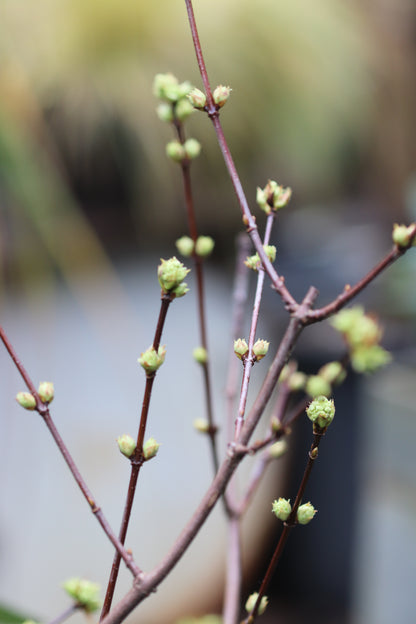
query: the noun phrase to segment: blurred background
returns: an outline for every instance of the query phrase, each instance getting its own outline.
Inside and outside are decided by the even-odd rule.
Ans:
[[[151,83],[156,72],[170,72],[201,87],[183,3],[169,1],[63,0],[3,0],[0,7],[0,307],[2,323],[35,382],[52,378],[58,392],[52,409],[61,432],[113,526],[118,527],[128,474],[113,441],[121,433],[135,434],[144,379],[135,361],[152,340],[159,295],[155,273],[159,258],[175,254],[174,240],[187,231],[179,171],[164,155],[171,132],[156,116]],[[234,91],[221,116],[226,135],[253,210],[256,188],[272,178],[293,188],[292,206],[280,215],[275,232],[279,268],[294,295],[300,298],[311,283],[320,289],[320,305],[362,276],[390,248],[392,223],[416,220],[416,8],[413,0],[327,0],[279,2],[272,0],[195,0],[195,10],[212,85],[229,83]],[[276,577],[270,621],[376,624],[413,622],[413,580],[416,574],[415,463],[412,441],[416,435],[414,396],[416,329],[415,253],[408,254],[359,299],[378,313],[385,324],[384,345],[394,352],[395,363],[371,379],[351,379],[336,397],[338,417],[308,495],[319,510],[318,521],[294,535]],[[68,604],[58,584],[73,575],[86,575],[105,584],[113,551],[94,523],[38,418],[17,408],[13,397],[23,386],[3,349],[1,353],[1,413],[0,602],[46,622]],[[166,330],[167,364],[158,375],[149,431],[163,443],[163,461],[151,463],[142,481],[136,509],[139,530],[131,531],[130,544],[145,568],[155,564],[170,545],[210,480],[209,453],[190,425],[203,412],[198,373],[189,356],[198,339],[193,292],[173,305]],[[217,240],[208,275],[208,309],[217,414],[224,414],[224,387],[231,330],[229,326],[235,238],[241,227],[241,217],[208,118],[196,112],[188,123],[188,135],[200,139],[204,150],[192,168],[200,232]],[[220,610],[224,524],[220,511],[177,570],[135,621],[170,624],[179,615]],[[255,534],[245,588],[248,594],[261,578],[263,557],[276,542],[276,525],[268,519],[270,497],[293,496],[309,443],[309,432],[299,426],[285,470],[270,476],[264,504],[264,528],[254,513]],[[310,373],[330,358],[342,356],[342,345],[328,327],[316,326],[304,333],[296,356]],[[265,289],[263,331],[276,347],[286,318],[279,299]],[[119,595],[130,585],[126,574]]]

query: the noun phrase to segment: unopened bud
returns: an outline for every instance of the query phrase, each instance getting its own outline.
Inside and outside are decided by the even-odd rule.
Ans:
[[[334,385],[342,383],[346,376],[346,372],[341,362],[337,361],[333,361],[326,364],[318,371],[318,375],[329,383]]]
[[[280,498],[274,501],[272,505],[272,511],[276,516],[279,519],[284,522],[287,520],[292,510],[291,504],[289,499]]]
[[[16,401],[24,408],[28,410],[34,410],[36,406],[36,402],[35,398],[31,393],[25,392],[19,392],[16,396]]]
[[[312,397],[320,396],[321,395],[326,396],[330,396],[332,391],[331,388],[331,384],[325,379],[319,375],[312,375],[307,378],[305,389],[307,393]]]
[[[143,456],[145,460],[148,460],[154,457],[157,453],[160,445],[156,441],[153,437],[151,437],[144,443],[143,448]]]
[[[196,347],[193,351],[193,357],[197,363],[202,364],[206,364],[208,360],[208,355],[207,351],[204,347],[200,346],[201,347]]]
[[[145,352],[143,352],[138,360],[139,364],[143,367],[146,373],[152,373],[157,371],[163,363],[165,359],[166,352],[166,348],[160,345],[157,352],[156,351],[153,346],[149,347]]]
[[[246,611],[249,613],[253,610],[255,606],[259,596],[258,592],[253,592],[249,597],[246,602],[245,607]],[[258,615],[262,615],[265,611],[268,605],[268,596],[262,596],[259,606],[257,610]]]
[[[193,138],[188,138],[185,142],[183,146],[187,158],[192,160],[198,157],[201,151],[201,145],[199,141]]]
[[[208,257],[212,252],[214,248],[215,244],[214,240],[209,236],[199,236],[196,242],[195,249],[196,254],[201,257]]]
[[[268,448],[268,452],[269,456],[273,459],[278,459],[282,456],[287,452],[287,444],[286,440],[279,440],[273,444]]]
[[[254,343],[253,348],[253,352],[255,356],[257,361],[260,361],[267,353],[269,348],[269,344],[270,344],[268,341],[259,339]]]
[[[312,504],[309,502],[302,505],[300,505],[297,511],[297,520],[299,524],[305,525],[309,523],[317,512]]]
[[[161,259],[161,263],[158,267],[158,279],[161,287],[164,292],[168,292],[178,287],[190,271],[175,257],[173,257],[167,260]]]
[[[189,257],[192,255],[194,248],[194,241],[188,236],[182,236],[182,237],[176,240],[176,246],[180,254],[185,257]]]
[[[136,449],[136,442],[129,434],[124,434],[118,438],[117,437],[117,441],[119,448],[120,452],[127,457],[131,457]]]
[[[416,246],[416,238],[415,234],[416,228],[416,223],[414,223],[409,226],[394,224],[393,233],[392,235],[393,241],[398,247],[405,248],[411,244],[412,246]]]
[[[79,578],[71,578],[64,583],[63,587],[67,594],[75,600],[76,604],[87,612],[90,613],[97,610],[101,605],[99,598],[99,585],[88,580]]]
[[[229,97],[231,92],[231,88],[228,86],[219,85],[215,89],[213,93],[213,99],[218,108],[220,108],[224,106]]]
[[[177,140],[174,140],[169,142],[166,146],[166,153],[169,158],[176,162],[182,162],[186,157],[186,153],[183,145]]]
[[[200,418],[198,418],[193,421],[193,426],[198,432],[203,433],[208,433],[210,429],[210,427],[209,423],[206,419]]]
[[[175,115],[178,120],[182,122],[184,121],[191,115],[195,112],[195,109],[187,99],[180,99],[177,103],[175,109]]]
[[[326,429],[331,423],[334,418],[335,412],[335,406],[333,401],[324,396],[319,396],[310,403],[306,410],[308,416],[311,421],[321,429]]]
[[[234,341],[234,351],[238,358],[241,359],[248,353],[248,347],[247,343],[245,339],[240,339],[240,338]]]
[[[188,94],[187,96],[190,102],[194,108],[199,109],[204,109],[204,108],[206,104],[206,96],[201,90],[197,88],[193,88]]]
[[[167,102],[162,102],[157,106],[156,111],[159,118],[162,121],[169,123],[173,121],[174,117],[172,106],[173,105]]]
[[[38,394],[40,398],[43,403],[51,403],[54,397],[54,386],[52,382],[41,382],[38,388]]]

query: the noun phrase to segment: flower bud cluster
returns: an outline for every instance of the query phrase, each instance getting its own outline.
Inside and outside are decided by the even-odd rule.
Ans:
[[[163,294],[173,294],[177,297],[180,297],[184,295],[188,292],[187,284],[183,282],[186,276],[190,271],[175,256],[167,260],[161,259],[161,263],[158,267],[158,278]]]
[[[41,401],[45,404],[49,404],[53,400],[54,396],[54,384],[51,382],[40,382],[37,393]],[[36,406],[36,399],[31,393],[27,392],[19,392],[16,396],[16,401],[24,408],[31,411],[35,410]]]
[[[248,257],[247,258],[244,263],[247,267],[253,270],[257,271],[261,266],[261,261],[259,256],[257,252],[253,255]],[[271,263],[275,261],[276,255],[276,247],[272,245],[264,245],[263,247],[266,254]]]
[[[258,592],[253,592],[249,597],[246,602],[245,607],[246,610],[249,614],[253,610],[255,606],[259,596]],[[268,605],[268,597],[264,595],[261,599],[259,606],[257,610],[258,615],[262,615],[265,611]]]
[[[192,90],[192,86],[190,82],[186,81],[179,83],[178,79],[171,73],[157,74],[154,79],[153,86],[154,96],[163,101],[157,106],[157,113],[160,119],[166,122],[171,123],[177,120],[182,122],[194,112],[194,109],[187,97]]]
[[[326,396],[318,396],[309,405],[306,410],[308,418],[311,420],[314,425],[314,429],[325,430],[330,425],[334,418],[335,414],[335,406],[333,400],[328,399]]]
[[[262,189],[257,187],[256,201],[260,208],[268,215],[286,206],[289,202],[292,195],[292,191],[290,187],[285,187],[278,185],[274,180],[269,180],[266,186]]]
[[[100,588],[99,585],[88,580],[79,578],[70,578],[63,585],[64,589],[69,596],[75,600],[77,606],[89,613],[96,611],[101,605],[99,598],[99,592]]]
[[[185,160],[190,160],[194,159],[199,156],[201,149],[201,144],[197,140],[193,138],[188,138],[183,144],[177,140],[170,141],[166,146],[166,155],[172,160],[176,162],[181,162]]]
[[[188,236],[183,236],[176,240],[176,246],[179,252],[185,257],[190,257],[195,252],[196,255],[202,258],[207,257],[211,254],[213,250],[215,245],[215,241],[209,236],[199,236],[194,245],[194,241]]]
[[[356,372],[365,373],[370,373],[385,365],[391,360],[391,356],[384,348],[379,345],[382,335],[382,329],[377,320],[373,315],[366,314],[361,306],[355,306],[351,308],[343,310],[333,317],[331,321],[332,326],[342,334],[349,348],[351,364]]]
[[[160,345],[157,352],[153,346],[151,346],[145,351],[141,355],[138,359],[139,364],[142,366],[146,373],[150,374],[156,372],[164,362],[166,353],[166,349],[164,346]]]

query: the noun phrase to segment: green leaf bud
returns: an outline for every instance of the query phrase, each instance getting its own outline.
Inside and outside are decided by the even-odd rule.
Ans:
[[[294,392],[299,391],[304,389],[307,379],[306,374],[300,371],[294,371],[289,377],[287,381],[290,390]]]
[[[151,346],[144,352],[143,352],[138,360],[139,364],[143,367],[146,373],[152,373],[158,370],[165,360],[166,348],[160,345],[157,353],[153,346]]]
[[[161,263],[158,267],[158,278],[160,286],[164,292],[168,292],[178,287],[190,271],[175,256],[167,260],[161,259]]]
[[[157,453],[160,446],[153,437],[150,437],[143,445],[143,456],[146,461],[154,457]]]
[[[40,398],[43,403],[51,403],[54,397],[54,384],[51,382],[41,382],[38,388],[38,394]]]
[[[257,187],[256,201],[260,208],[267,214],[286,206],[289,202],[293,191],[289,187],[285,188],[279,185],[274,180],[269,180],[264,189]]]
[[[193,426],[198,432],[203,433],[208,433],[210,429],[210,426],[208,420],[202,418],[198,418],[193,421]]]
[[[232,89],[228,86],[220,85],[215,88],[215,89],[213,93],[213,99],[218,108],[220,108],[224,106],[230,95]]]
[[[184,121],[191,115],[196,111],[188,99],[182,99],[177,102],[175,109],[175,115],[178,120],[182,122]]]
[[[312,397],[316,397],[321,395],[326,396],[330,396],[332,392],[331,384],[319,375],[312,375],[307,378],[305,389],[308,394]]]
[[[187,157],[184,146],[177,140],[174,140],[169,142],[166,146],[166,155],[171,159],[176,162],[181,162]]]
[[[410,226],[400,225],[396,223],[393,228],[392,238],[394,243],[401,248],[406,248],[410,246],[416,246],[416,238],[415,234],[416,228],[416,223],[411,224]]]
[[[269,347],[270,343],[265,340],[259,339],[254,343],[253,348],[253,353],[255,356],[257,361],[259,361],[267,354]]]
[[[181,238],[177,239],[175,244],[179,253],[185,257],[191,257],[194,249],[194,241],[188,236],[183,235]]]
[[[173,109],[171,104],[167,102],[162,102],[157,106],[156,111],[157,115],[161,121],[169,123],[173,122],[174,118],[174,116]]]
[[[193,138],[188,138],[185,142],[183,146],[187,158],[192,160],[198,157],[201,151],[201,145],[199,141]]]
[[[245,265],[249,268],[253,270],[258,270],[261,266],[261,261],[258,252],[252,256],[248,257],[245,262]],[[264,250],[270,262],[274,262],[276,255],[276,247],[272,245],[264,245]]]
[[[246,611],[249,613],[253,610],[256,604],[259,595],[258,592],[253,592],[249,597],[246,602],[245,607]],[[268,596],[262,596],[259,606],[257,610],[258,615],[262,615],[265,611],[268,605]]]
[[[317,511],[310,502],[300,505],[297,511],[297,520],[299,524],[304,525],[308,524],[313,518]]]
[[[238,358],[241,359],[248,353],[248,347],[247,343],[245,339],[240,339],[240,338],[234,341],[234,351]]]
[[[215,241],[209,236],[199,236],[196,242],[195,249],[196,254],[201,257],[207,257],[211,254],[213,250],[215,245]]]
[[[309,405],[306,410],[308,416],[311,421],[321,429],[326,429],[331,423],[334,418],[335,412],[335,406],[333,401],[324,396],[318,396]]]
[[[352,368],[359,373],[371,373],[388,364],[392,359],[391,354],[379,345],[375,344],[376,345],[364,346],[360,346],[353,349],[350,355]]]
[[[193,88],[188,94],[187,97],[191,104],[194,108],[202,110],[206,105],[206,95],[201,90],[197,88]]]
[[[336,384],[337,385],[343,382],[346,376],[346,372],[341,362],[337,361],[333,361],[326,364],[318,371],[318,375],[332,385]]]
[[[287,452],[287,444],[286,440],[279,440],[273,444],[268,448],[268,452],[269,456],[273,459],[278,459],[282,456]]]
[[[375,344],[381,339],[382,331],[375,317],[369,314],[365,314],[364,309],[360,306],[355,306],[349,309],[344,310],[335,315],[331,321],[332,326],[342,333],[350,346],[352,347],[365,345],[369,346]]]
[[[204,347],[201,346],[197,347],[193,350],[193,357],[197,363],[201,364],[206,364],[208,361],[208,355],[207,351]]]
[[[129,434],[124,434],[116,439],[119,447],[120,452],[127,457],[131,457],[136,449],[136,442]]]
[[[291,504],[289,499],[280,498],[274,501],[272,505],[272,512],[275,514],[277,518],[284,522],[288,519],[292,510]]]
[[[35,409],[36,407],[36,400],[34,396],[30,393],[28,392],[19,392],[16,396],[16,401],[24,408],[31,411]]]
[[[99,599],[99,585],[88,580],[79,578],[70,578],[63,585],[64,589],[69,596],[75,600],[78,606],[83,608],[86,612],[90,613],[97,610],[100,607],[101,603]]]

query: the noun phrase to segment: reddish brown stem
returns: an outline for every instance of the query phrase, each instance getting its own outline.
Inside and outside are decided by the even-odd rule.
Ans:
[[[62,439],[50,415],[48,406],[42,402],[35,388],[33,383],[6,334],[3,328],[0,325],[0,337],[31,394],[36,398],[36,409],[44,421],[54,440],[77,484],[105,533],[114,546],[116,550],[134,576],[137,576],[142,572],[135,563],[132,557],[131,553],[127,552],[123,545],[113,532],[105,516],[93,496],[77,467],[68,449]]]

